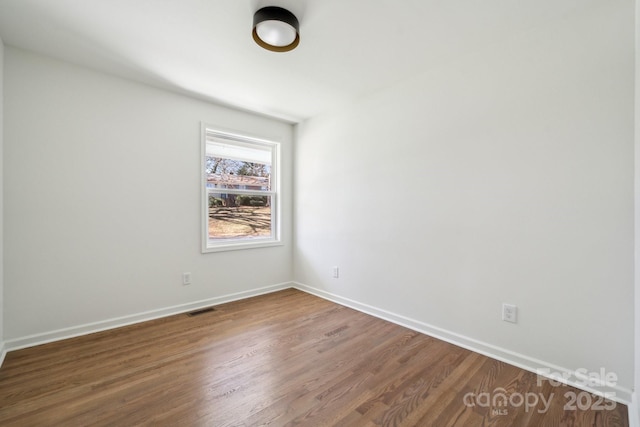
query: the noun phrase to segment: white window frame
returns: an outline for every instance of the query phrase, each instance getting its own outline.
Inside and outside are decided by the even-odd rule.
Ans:
[[[222,130],[218,127],[202,123],[201,130],[201,203],[202,228],[201,232],[202,240],[202,253],[259,248],[283,245],[280,233],[281,216],[280,165],[280,143],[275,141],[255,137],[233,131]],[[271,149],[272,156],[271,171],[271,191],[258,191],[235,189],[228,192],[236,194],[271,196],[271,235],[267,237],[261,237],[213,240],[209,238],[209,194],[213,192],[220,193],[221,189],[211,189],[207,187],[206,155],[208,139],[216,139],[231,143],[236,143],[240,146],[245,145],[267,147]]]

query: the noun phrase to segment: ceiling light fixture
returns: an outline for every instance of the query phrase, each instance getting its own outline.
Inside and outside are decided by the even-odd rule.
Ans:
[[[253,38],[257,44],[265,49],[276,52],[285,52],[293,50],[299,43],[299,21],[292,13],[285,9],[273,6],[262,8],[255,12],[253,22]]]

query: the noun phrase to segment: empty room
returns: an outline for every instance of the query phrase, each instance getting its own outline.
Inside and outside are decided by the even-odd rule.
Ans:
[[[639,427],[640,347],[640,234],[637,205],[640,199],[638,0],[449,1],[429,0],[0,0],[0,426],[622,426]]]

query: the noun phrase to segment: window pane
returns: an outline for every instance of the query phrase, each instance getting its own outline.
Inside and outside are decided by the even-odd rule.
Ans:
[[[208,200],[209,207],[208,230],[208,239],[213,240],[271,237],[271,196],[260,196],[224,193],[209,193]]]
[[[202,216],[202,253],[281,245],[278,214],[279,199],[278,190],[279,157],[280,145],[276,142],[213,129],[203,124],[202,143],[202,187],[203,191]]]
[[[271,165],[267,163],[250,162],[217,157],[207,156],[205,168],[207,175],[207,188],[234,189],[240,189],[256,191],[271,191]]]

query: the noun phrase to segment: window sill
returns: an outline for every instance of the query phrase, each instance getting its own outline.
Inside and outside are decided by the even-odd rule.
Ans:
[[[280,240],[275,240],[267,239],[269,240],[253,241],[239,241],[219,243],[209,243],[202,249],[202,253],[207,253],[220,252],[240,250],[261,248],[279,246],[284,246],[284,243]]]

